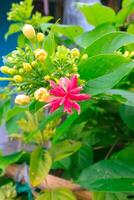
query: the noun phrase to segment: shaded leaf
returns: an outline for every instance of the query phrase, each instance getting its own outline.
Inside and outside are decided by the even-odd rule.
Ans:
[[[45,190],[44,194],[39,195],[36,199],[37,200],[64,200],[62,199],[67,200],[76,200],[76,198],[72,192],[72,191],[66,188],[56,188],[58,189],[50,190]]]
[[[62,142],[58,142],[57,144],[53,144],[50,150],[49,151],[49,152],[52,157],[54,161],[58,161],[63,159],[75,153],[81,146],[81,142],[77,141],[79,142],[70,140],[66,140]]]
[[[30,181],[31,183],[34,187],[40,185],[44,179],[45,179],[48,174],[52,164],[52,160],[50,155],[47,151],[46,153],[43,148],[39,147],[37,148],[33,151],[31,155],[30,166]]]
[[[128,192],[133,192],[134,190],[134,163],[132,164],[127,164],[123,162],[116,160],[105,160],[97,163],[88,168],[84,169],[82,173],[79,178],[78,183],[83,187],[91,190],[100,191],[119,192],[125,191]]]

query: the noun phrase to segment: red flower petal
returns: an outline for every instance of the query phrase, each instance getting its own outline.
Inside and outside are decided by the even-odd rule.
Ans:
[[[70,90],[71,90],[77,87],[78,83],[78,79],[76,75],[73,75],[71,79]]]
[[[63,97],[67,94],[66,93],[64,89],[59,86],[55,87],[55,88],[50,90],[49,93],[56,96]]]
[[[74,102],[72,102],[72,106],[76,111],[77,109],[78,114],[80,114],[80,107],[78,103]]]
[[[70,93],[73,94],[71,93],[75,94],[80,93],[80,91],[84,88],[81,86],[76,88],[71,90]]]
[[[53,101],[49,104],[51,108],[50,110],[50,114],[51,113],[58,109],[60,106],[61,99],[58,99]]]
[[[90,95],[86,94],[69,94],[69,98],[72,100],[78,101],[89,100],[90,99]]]

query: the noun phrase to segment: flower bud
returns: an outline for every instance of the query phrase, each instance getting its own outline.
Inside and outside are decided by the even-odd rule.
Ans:
[[[19,105],[25,105],[29,104],[30,100],[30,97],[26,95],[22,94],[18,95],[17,95],[15,99],[15,103]]]
[[[23,63],[23,67],[24,71],[29,72],[33,69],[32,68],[30,64],[28,63]]]
[[[42,87],[40,88],[39,89],[35,91],[34,95],[35,99],[41,102],[43,102],[47,101],[49,96],[49,92],[47,91],[48,90]]]
[[[7,72],[11,75],[14,75],[16,71],[15,69],[11,68],[9,68],[9,72]]]
[[[48,75],[47,74],[44,78],[44,80],[49,81],[50,80],[50,76]]]
[[[18,75],[16,75],[13,77],[14,81],[18,83],[23,81],[23,80],[22,76]]]
[[[86,60],[88,58],[88,54],[83,54],[82,59],[82,60]]]
[[[75,72],[79,69],[77,67],[73,67],[73,71]]]
[[[129,55],[129,51],[124,51],[126,52],[122,55],[125,57],[128,57]]]
[[[35,58],[40,61],[42,62],[46,59],[47,55],[47,52],[43,49],[36,49],[34,52]]]
[[[133,57],[134,56],[134,52],[133,50],[130,54],[130,57]]]
[[[10,68],[6,66],[2,66],[0,69],[2,73],[6,74],[10,74],[9,73]]]
[[[44,39],[44,34],[40,32],[38,33],[37,34],[37,38],[38,42],[42,42]]]
[[[73,48],[71,51],[71,56],[74,57],[78,58],[80,56],[80,52],[77,48]]]
[[[10,55],[7,59],[7,61],[12,63],[14,60]]]
[[[32,61],[32,64],[31,62],[32,67],[35,67],[37,65],[37,61]]]
[[[19,73],[22,74],[24,73],[24,69],[19,69]]]
[[[28,24],[25,24],[23,27],[22,31],[26,38],[31,39],[33,39],[35,36],[35,31],[32,25]]]

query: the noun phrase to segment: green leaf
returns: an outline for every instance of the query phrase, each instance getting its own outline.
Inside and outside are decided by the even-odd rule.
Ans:
[[[21,29],[22,25],[18,23],[14,23],[16,24],[11,24],[9,27],[8,31],[5,35],[5,39],[6,39],[11,35],[17,32],[21,31]]]
[[[75,25],[65,25],[55,24],[51,27],[53,31],[61,34],[65,36],[71,40],[74,40],[75,37],[82,34],[83,32],[83,28],[79,26]]]
[[[86,32],[81,35],[80,35],[77,37],[75,39],[76,44],[77,44],[81,47],[86,48],[94,42],[106,34],[107,34],[116,30],[114,25],[110,24],[103,24],[99,26],[98,26],[94,29],[92,31]]]
[[[50,150],[49,151],[49,152],[52,157],[54,162],[57,161],[61,160],[75,153],[81,146],[81,142],[78,141],[78,142],[70,140],[64,140],[66,141],[55,143],[57,144],[53,144]]]
[[[26,44],[29,44],[29,40],[24,36],[25,35],[21,33],[21,35],[20,33],[17,39],[17,44],[20,48],[24,48]]]
[[[112,159],[121,160],[124,162],[131,163],[133,164],[134,162],[134,144],[132,144],[134,143],[130,144],[125,147],[121,150],[115,153],[111,156]]]
[[[77,169],[81,170],[91,165],[93,161],[93,151],[91,147],[92,146],[86,145],[84,146],[82,146],[77,153],[73,156],[73,160],[75,168],[75,170]]]
[[[94,199],[97,200],[128,200],[128,194],[126,193],[114,193],[108,192],[110,193],[98,192],[94,192],[93,195]],[[134,198],[130,199],[133,200],[133,199]]]
[[[130,4],[134,2],[134,0],[123,0],[122,5],[124,7],[126,7]]]
[[[0,156],[0,168],[3,170],[8,166],[15,163],[20,160],[20,159],[24,154],[24,152],[20,152],[16,153],[4,156]]]
[[[44,43],[44,48],[49,55],[51,56],[55,51],[56,46],[55,37],[53,33],[54,32],[50,32],[45,38]]]
[[[134,164],[127,164],[123,162],[116,160],[103,160],[105,161],[101,161],[82,171],[82,173],[79,178],[78,183],[83,187],[90,190],[99,191],[119,192],[125,191],[128,192],[133,192],[134,190]]]
[[[6,121],[10,120],[12,118],[17,115],[26,111],[26,108],[24,108],[17,106],[15,106],[7,112]]]
[[[92,4],[81,3],[77,3],[77,5],[79,9],[86,18],[86,19],[88,22],[90,24],[94,26],[98,26],[98,25],[110,22],[114,22],[115,20],[116,15],[113,9],[110,8],[102,5],[103,4],[98,3]]]
[[[44,194],[39,195],[36,199],[37,200],[76,200],[76,198],[72,192],[72,191],[66,188],[56,188],[58,189],[50,190],[45,190]]]
[[[78,117],[78,113],[76,111],[74,114],[70,115],[67,116],[66,121],[65,119],[63,123],[62,121],[62,123],[58,128],[57,126],[56,132],[54,136],[53,141],[54,142],[58,141],[60,137],[61,138],[64,132],[65,134],[69,129],[73,123]],[[85,111],[86,110],[89,105],[90,107],[90,101],[88,102],[89,101],[81,103],[81,113]]]
[[[48,174],[52,164],[52,159],[49,153],[50,152],[45,152],[43,148],[39,147],[37,148],[33,151],[31,155],[30,166],[30,181],[31,183],[34,187],[40,185],[44,179],[45,179]]]
[[[79,65],[78,67],[81,78],[85,80],[89,80],[87,83],[85,88],[86,92],[90,93],[91,94],[98,94],[106,91],[112,88],[124,77],[131,71],[134,66],[133,62],[130,60],[118,55],[99,55],[90,58],[84,62]]]
[[[109,33],[103,36],[90,45],[86,50],[85,48],[85,53],[89,54],[88,55],[88,56],[92,56],[100,54],[109,54],[114,52],[120,48],[121,47],[129,44],[134,43],[134,35],[124,32],[111,32],[113,33]]]
[[[125,66],[129,65],[131,66],[130,69],[133,65],[134,66],[133,62],[127,59],[122,56],[116,55],[109,55],[105,54],[103,55],[99,55],[92,57],[88,59],[84,62],[81,63],[78,67],[79,73],[82,79],[87,80],[94,79],[113,72],[118,69],[122,68],[128,68]]]
[[[134,131],[134,107],[129,106],[127,106],[123,105],[122,107],[121,105],[120,111],[120,115],[123,121],[128,127],[129,128],[133,131]],[[134,106],[134,104],[132,105]]]
[[[122,103],[127,105],[132,106],[131,109],[134,105],[134,92],[127,91],[120,89],[110,89],[112,90],[108,90],[107,93],[108,94],[113,95],[117,95],[122,97],[123,98]]]
[[[131,4],[129,1],[128,5],[126,4],[128,6],[123,7],[117,14],[116,19],[116,25],[120,27],[121,26],[123,26],[128,25],[124,23],[129,23],[129,20],[131,21],[131,17],[130,19],[127,18],[133,13],[134,9],[134,3],[132,0]]]

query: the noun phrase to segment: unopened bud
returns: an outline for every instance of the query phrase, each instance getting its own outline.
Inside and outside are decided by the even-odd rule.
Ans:
[[[35,58],[40,61],[42,62],[45,61],[45,60],[47,56],[47,52],[43,49],[36,49],[34,52]]]
[[[47,101],[49,96],[49,92],[47,91],[48,90],[42,87],[40,88],[39,89],[35,91],[34,95],[35,99],[41,102],[46,102]]]
[[[48,75],[47,74],[44,78],[44,80],[49,81],[50,80],[50,76]]]
[[[125,57],[128,57],[129,55],[129,51],[124,51],[126,52],[122,55]]]
[[[44,39],[44,34],[40,32],[38,33],[37,34],[37,38],[38,42],[42,42]]]
[[[16,75],[13,77],[14,81],[18,83],[23,81],[23,80],[22,76],[18,75]]]
[[[88,54],[83,54],[82,59],[82,60],[86,60],[88,58]]]
[[[15,103],[19,105],[25,105],[29,104],[30,100],[30,97],[26,95],[22,94],[18,95],[17,95],[15,99]]]
[[[16,71],[15,69],[11,68],[9,68],[9,73],[10,75],[14,75]]]
[[[23,67],[24,71],[29,72],[33,69],[32,68],[30,64],[28,63],[23,63]]]
[[[80,52],[77,48],[73,48],[71,51],[71,56],[74,57],[78,58],[80,56]]]
[[[32,67],[35,67],[37,65],[37,61],[32,61],[32,64],[31,62]]]
[[[36,34],[35,35],[35,31],[32,25],[28,24],[25,24],[22,30],[22,31],[26,38],[27,37],[29,39],[33,39],[34,38]]]
[[[9,70],[10,68],[6,66],[2,66],[0,69],[2,73],[7,74],[9,74]]]
[[[19,69],[19,73],[22,74],[24,73],[24,69]]]
[[[130,54],[130,57],[133,57],[134,56],[134,52],[133,50]]]

